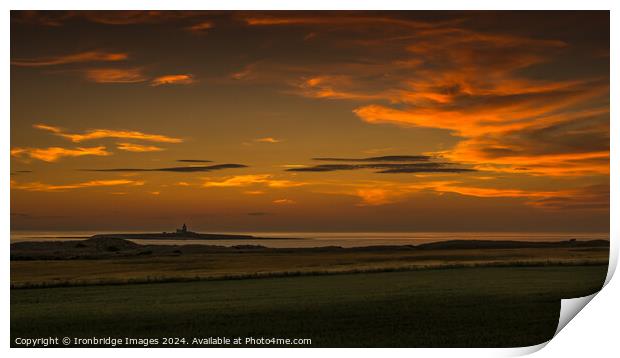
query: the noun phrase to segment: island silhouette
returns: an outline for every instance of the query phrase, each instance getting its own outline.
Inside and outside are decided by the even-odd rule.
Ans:
[[[280,237],[270,238],[258,237],[250,235],[236,234],[203,233],[194,232],[189,230],[185,223],[173,232],[149,233],[115,233],[97,234],[92,236],[92,238],[138,239],[159,240],[169,240],[173,239],[182,240],[268,240],[289,240],[295,238],[284,238]]]

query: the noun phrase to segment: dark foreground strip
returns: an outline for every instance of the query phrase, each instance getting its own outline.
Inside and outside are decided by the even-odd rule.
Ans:
[[[123,280],[115,279],[91,281],[62,281],[40,282],[11,283],[11,289],[29,289],[63,287],[120,285],[185,282],[238,280],[293,277],[306,276],[316,276],[394,272],[399,272],[429,270],[437,270],[467,268],[504,267],[526,267],[579,266],[607,266],[609,261],[593,260],[584,260],[582,261],[540,261],[536,262],[526,261],[501,262],[469,263],[406,266],[382,268],[383,267],[372,268],[341,270],[301,271],[286,271],[264,272],[210,276],[198,276],[190,277],[186,276],[174,277],[155,277],[149,276],[142,278],[129,279]]]

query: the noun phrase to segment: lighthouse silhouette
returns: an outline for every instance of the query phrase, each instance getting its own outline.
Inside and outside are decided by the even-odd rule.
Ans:
[[[184,223],[181,229],[177,229],[176,232],[178,234],[184,234],[188,232],[186,224]]]

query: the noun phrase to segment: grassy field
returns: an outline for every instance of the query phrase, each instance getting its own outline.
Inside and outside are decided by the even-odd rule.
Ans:
[[[601,288],[608,265],[593,266],[493,267],[421,270],[416,271],[240,280],[27,289],[11,289],[11,338],[48,336],[91,337],[206,337],[212,336],[248,337],[311,338],[313,347],[506,347],[538,344],[551,338],[556,328],[561,298],[576,297],[590,294]]]
[[[396,248],[370,251],[354,251],[330,250],[312,252],[308,251],[282,250],[275,252],[228,252],[206,253],[182,253],[158,256],[150,255],[108,259],[38,260],[11,261],[11,287],[41,287],[102,284],[119,284],[137,282],[149,282],[254,277],[264,277],[352,272],[398,271],[433,267],[499,265],[538,265],[561,264],[565,265],[586,264],[607,264],[610,249],[604,248],[537,248],[503,249],[419,250],[405,250]]]

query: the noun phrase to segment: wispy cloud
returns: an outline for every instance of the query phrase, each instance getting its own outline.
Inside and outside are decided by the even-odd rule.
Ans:
[[[435,158],[427,156],[422,156],[399,155],[397,156],[388,156],[364,158],[312,158],[317,161],[327,161],[338,162],[338,164],[324,164],[308,166],[296,166],[286,169],[286,171],[295,172],[325,172],[368,169],[374,169],[378,173],[388,173],[392,174],[401,173],[463,173],[476,171],[476,169],[465,167],[454,163],[444,162],[436,162],[430,161]],[[340,162],[351,162],[345,164]]]
[[[204,187],[243,187],[258,184],[273,188],[286,188],[306,185],[306,183],[280,179],[275,179],[271,174],[250,174],[246,175],[233,176],[222,180],[206,180],[203,184]]]
[[[95,187],[103,187],[125,185],[131,185],[136,186],[143,185],[144,181],[138,181],[122,179],[118,179],[114,180],[94,180],[71,184],[48,184],[39,182],[23,183],[19,183],[11,180],[11,189],[30,191],[41,191],[48,192],[61,191],[84,188]]]
[[[610,208],[610,189],[608,185],[595,185],[586,187],[574,189],[566,191],[560,195],[553,195],[530,200],[527,204],[534,207],[549,210],[604,210],[608,211]]]
[[[264,143],[277,143],[282,142],[282,140],[274,138],[275,137],[261,137],[263,138],[258,138],[254,140],[255,142]]]
[[[70,10],[68,11],[19,11],[13,17],[12,13],[12,20],[27,23],[44,25],[49,26],[62,26],[68,21],[74,19],[79,19],[95,23],[113,26],[121,26],[141,24],[156,24],[187,19],[201,19],[208,18],[209,14],[202,11],[189,11],[185,10],[173,11],[145,10],[97,10],[93,11],[87,10]]]
[[[238,164],[216,164],[218,165],[204,166],[187,166],[177,167],[155,168],[123,168],[101,169],[81,169],[81,171],[104,172],[187,172],[185,173],[194,172],[207,172],[211,171],[229,169],[244,168],[248,167],[246,165]]]
[[[54,162],[64,157],[97,156],[107,156],[113,154],[106,150],[106,147],[102,146],[98,146],[96,147],[87,147],[69,148],[55,147],[41,148],[19,147],[15,147],[11,149],[11,156],[18,158],[22,158],[26,157],[48,162]]]
[[[165,149],[160,147],[154,146],[149,146],[132,143],[117,143],[117,149],[125,151],[136,152],[147,152],[162,151]]]
[[[193,11],[170,11],[148,10],[98,10],[94,11],[73,11],[61,12],[58,16],[63,16],[67,19],[75,17],[82,18],[92,22],[109,25],[124,25],[147,24],[154,24],[175,21],[197,17],[204,17],[204,13]]]
[[[195,81],[194,77],[189,74],[166,75],[155,77],[149,76],[145,74],[142,68],[103,68],[99,69],[87,69],[82,71],[86,79],[92,82],[101,83],[143,83],[147,82],[151,86],[176,85],[186,85],[194,83]]]
[[[45,124],[36,124],[32,127],[39,129],[49,131],[57,135],[68,139],[74,142],[79,142],[96,139],[110,138],[131,139],[167,143],[179,143],[183,141],[182,139],[156,134],[152,134],[135,131],[122,130],[102,129],[93,129],[81,134],[64,132],[61,128]]]
[[[349,101],[356,116],[368,124],[389,124],[406,128],[419,127],[444,129],[461,140],[455,147],[444,150],[441,154],[449,160],[470,165],[479,170],[521,172],[532,175],[561,176],[609,175],[609,77],[604,69],[600,75],[573,75],[566,71],[561,79],[537,75],[542,68],[552,69],[555,63],[565,63],[566,55],[577,50],[570,44],[560,39],[518,35],[508,32],[475,30],[467,26],[480,14],[470,14],[468,18],[443,21],[414,21],[384,14],[346,13],[313,15],[288,13],[242,13],[238,16],[249,26],[301,27],[316,34],[330,33],[321,37],[325,47],[337,52],[343,43],[355,42],[363,53],[356,60],[325,64],[319,63],[312,67],[263,62],[253,69],[255,81],[277,83],[286,88],[285,92],[311,98]]]
[[[377,206],[381,205],[390,204],[396,201],[395,199],[402,197],[403,195],[400,191],[396,191],[382,188],[360,188],[355,190],[352,194],[358,197],[362,200],[361,206]]]
[[[142,68],[131,68],[127,69],[111,68],[101,68],[97,69],[88,69],[84,71],[84,75],[87,80],[98,83],[139,83],[147,81],[148,79],[143,73]]]
[[[290,199],[277,199],[273,201],[274,204],[283,205],[288,205],[295,204],[295,201]]]
[[[215,27],[214,23],[210,21],[204,21],[197,23],[186,28],[190,31],[197,33],[204,33],[211,29]]]
[[[245,65],[242,69],[231,74],[230,77],[235,80],[243,80],[248,79],[253,77],[256,65],[254,64]]]
[[[521,198],[526,199],[525,204],[531,206],[542,209],[552,210],[575,209],[609,209],[609,185],[599,185],[569,189],[549,190],[527,190],[507,188],[493,188],[475,187],[454,183],[441,183],[435,186],[430,186],[426,189],[431,189],[438,192],[449,192],[467,196],[471,196],[483,198]]]
[[[363,93],[359,91],[343,89],[346,87],[352,87],[354,82],[350,77],[342,75],[334,75],[330,76],[324,75],[302,79],[297,85],[300,94],[306,97],[322,99],[358,100],[380,100],[385,97],[381,94]]]
[[[265,192],[261,190],[252,190],[248,191],[244,191],[243,193],[247,195],[261,195],[265,194]]]
[[[174,75],[166,75],[157,77],[151,80],[151,86],[174,85],[187,85],[196,82],[191,74],[176,74]]]
[[[40,123],[41,124],[34,124],[33,126],[34,128],[42,130],[49,131],[56,134],[62,134],[62,129],[59,128],[54,126]]]
[[[49,57],[44,57],[24,59],[15,59],[11,60],[11,64],[15,66],[28,67],[52,66],[77,63],[94,62],[113,62],[126,60],[129,56],[125,53],[116,53],[98,50],[94,51],[90,51]]]
[[[330,194],[350,195],[361,199],[359,206],[375,206],[391,204],[405,201],[420,193],[425,192],[435,193],[439,195],[452,194],[486,199],[503,198],[519,200],[524,205],[543,210],[609,210],[609,185],[599,185],[564,189],[544,190],[483,186],[476,186],[458,181],[440,180],[438,181],[425,181],[413,183],[402,183],[382,181],[365,182],[326,186],[318,188],[318,192]]]
[[[385,16],[354,15],[343,13],[338,13],[324,14],[321,16],[317,16],[302,14],[296,15],[288,14],[279,15],[246,13],[238,16],[250,26],[277,26],[290,25],[305,26],[309,25],[328,26],[341,26],[345,24],[362,26],[365,25],[373,26],[382,25],[389,25],[398,26],[411,29],[426,29],[439,25],[421,21],[406,20]]]
[[[323,157],[313,158],[313,160],[320,161],[327,161],[350,162],[425,162],[434,158],[426,155],[393,155],[391,156],[385,156],[362,158],[349,158],[327,157]]]

